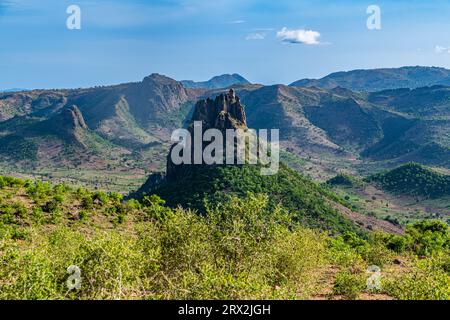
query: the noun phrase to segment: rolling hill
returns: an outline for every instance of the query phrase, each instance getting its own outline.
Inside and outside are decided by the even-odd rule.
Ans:
[[[376,174],[367,178],[367,181],[375,184],[384,190],[396,194],[425,197],[428,198],[437,198],[445,196],[450,196],[450,176],[438,173],[419,164],[414,163],[410,163],[389,171]]]

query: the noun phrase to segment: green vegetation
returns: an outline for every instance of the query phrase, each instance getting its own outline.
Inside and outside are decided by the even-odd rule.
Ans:
[[[3,154],[18,161],[24,160],[35,161],[37,160],[37,156],[38,146],[33,139],[26,139],[20,136],[13,135],[0,138],[0,154]]]
[[[261,193],[270,195],[269,205],[272,209],[279,205],[294,214],[296,220],[304,225],[321,228],[335,233],[349,230],[362,233],[351,221],[343,217],[341,213],[332,206],[341,199],[324,188],[286,166],[282,164],[278,173],[271,176],[261,176],[260,167],[252,165],[236,166],[225,166],[207,167],[199,166],[188,169],[183,177],[173,182],[165,184],[151,191],[167,201],[169,206],[175,207],[179,205],[195,209],[202,213],[206,212],[207,208],[223,201],[233,195],[242,197],[249,193]]]
[[[414,163],[410,163],[387,172],[385,172],[370,176],[367,180],[368,182],[372,182],[381,188],[391,193],[430,198],[437,198],[450,195],[450,176],[444,175],[433,171],[419,164]]]
[[[208,205],[204,215],[188,209],[166,207],[164,200],[155,195],[144,197],[141,202],[131,200],[123,202],[121,195],[32,181],[0,176],[0,299],[288,299],[337,298],[354,299],[381,296],[399,299],[450,299],[450,238],[448,226],[440,222],[428,221],[409,226],[404,235],[372,234],[365,239],[350,231],[333,238],[323,231],[306,228],[289,210],[279,205],[271,205],[268,196],[263,194],[248,194],[244,196],[232,196]],[[366,271],[369,265],[378,265],[382,271],[382,286],[378,291],[369,290],[365,284],[368,277]],[[69,290],[66,284],[69,276],[66,269],[73,264],[81,269],[81,289]]]
[[[326,183],[331,186],[335,186],[354,187],[358,187],[362,185],[362,182],[357,179],[357,178],[347,174],[341,173],[328,180]]]

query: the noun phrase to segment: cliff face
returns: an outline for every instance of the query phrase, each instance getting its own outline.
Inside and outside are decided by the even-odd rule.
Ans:
[[[211,99],[202,100],[198,101],[195,107],[191,122],[202,121],[202,125],[205,130],[215,128],[220,130],[233,129],[243,129],[247,128],[246,117],[244,108],[240,101],[239,96],[238,98],[232,88],[227,94],[221,94],[213,100]]]
[[[240,101],[239,97],[237,97],[233,89],[231,89],[227,94],[221,94],[214,99],[201,100],[197,102],[193,114],[188,130],[191,135],[192,140],[194,136],[194,122],[202,122],[202,134],[209,129],[218,129],[224,133],[228,129],[240,129],[247,130],[246,116],[244,108]],[[190,174],[190,168],[193,164],[188,164],[176,165],[172,162],[171,153],[176,144],[172,146],[172,147],[167,158],[166,180],[172,181]],[[203,144],[203,149],[206,147]],[[226,147],[224,143],[224,149]]]

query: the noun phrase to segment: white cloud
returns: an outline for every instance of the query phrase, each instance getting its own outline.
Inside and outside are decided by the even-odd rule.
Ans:
[[[269,28],[265,27],[267,28],[254,28],[251,30],[256,31],[274,31],[274,28]]]
[[[232,24],[242,24],[247,22],[244,20],[233,20],[235,21],[230,21],[227,23]]]
[[[319,40],[320,36],[321,36],[319,32],[310,30],[300,29],[294,29],[292,30],[285,27],[283,29],[277,32],[277,38],[282,39],[280,40],[284,42],[293,43],[311,45],[316,45],[320,44]]]
[[[444,47],[442,46],[438,45],[435,47],[435,51],[437,54],[448,53],[450,54],[450,47]]]
[[[246,40],[264,40],[266,37],[266,33],[262,33],[258,32],[257,33],[253,33],[246,36]]]

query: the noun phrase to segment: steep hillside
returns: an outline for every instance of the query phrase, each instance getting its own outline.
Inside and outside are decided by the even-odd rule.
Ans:
[[[323,90],[311,88],[294,88],[282,85],[272,86],[262,87],[246,92],[242,92],[238,87],[237,92],[242,96],[242,100],[246,107],[246,111],[248,115],[248,123],[250,127],[258,129],[280,129],[280,135],[283,144],[297,150],[298,153],[302,152],[307,153],[328,152],[332,154],[341,152],[340,147],[331,140],[326,131],[319,127],[314,125],[308,117],[305,111],[307,106],[316,106],[326,101],[340,98],[331,92]]]
[[[124,84],[115,86],[73,90],[41,91],[36,91],[6,94],[0,94],[0,122],[18,116],[43,117],[47,118],[72,105],[76,105],[83,114],[86,122],[89,127],[105,138],[125,147],[131,147],[142,146],[159,139],[168,139],[172,130],[180,125],[189,111],[190,101],[195,100],[197,93],[193,91],[187,91],[178,81],[153,73],[141,82]]]
[[[305,79],[294,82],[290,86],[303,86],[310,87],[312,86],[330,89],[337,87],[341,87],[357,91],[379,91],[388,89],[405,88],[416,88],[435,85],[450,85],[450,70],[442,68],[430,67],[421,67],[408,67],[385,69],[353,70],[353,71],[333,73],[321,79]]]
[[[389,90],[371,93],[368,96],[368,101],[375,104],[383,106],[397,112],[405,113],[411,115],[428,119],[433,118],[437,119],[442,118],[450,119],[450,87],[438,86],[433,86],[414,89],[405,89]]]
[[[16,116],[22,116],[36,114],[38,115],[51,113],[63,107],[67,102],[66,95],[67,97],[67,91],[39,90],[34,90],[36,91],[9,93],[0,93],[0,121],[8,120]]]
[[[173,207],[180,205],[186,208],[194,208],[204,213],[209,205],[214,205],[231,195],[244,196],[248,193],[261,193],[270,195],[269,200],[271,208],[280,205],[294,214],[297,220],[306,225],[317,227],[335,232],[342,232],[346,230],[357,230],[356,226],[333,207],[334,200],[324,189],[300,175],[292,169],[282,166],[279,173],[273,176],[260,176],[260,167],[249,165],[244,166],[212,166],[203,167],[198,165],[180,179],[166,183],[159,184],[154,188],[149,190],[141,189],[138,194],[148,193],[158,195]]]
[[[97,186],[100,180],[103,187],[110,185],[113,190],[121,189],[125,192],[139,186],[147,171],[153,171],[163,165],[164,157],[160,152],[161,147],[168,143],[173,130],[182,126],[186,117],[191,111],[193,102],[202,90],[187,90],[178,81],[153,73],[141,82],[94,88],[67,90],[38,90],[23,92],[0,94],[0,159],[3,171],[35,176],[60,177],[73,181],[78,180],[91,186]],[[70,110],[73,105],[77,106],[77,112],[70,118]],[[83,121],[75,120],[80,114]],[[80,125],[73,129],[74,121]]]
[[[100,159],[94,157],[107,157],[110,153],[113,146],[94,132],[88,128],[81,112],[75,105],[53,115],[49,119],[41,118],[31,118],[27,117],[23,121],[27,124],[23,127],[18,123],[8,130],[8,121],[6,124],[0,123],[0,131],[3,127],[8,133],[4,134],[0,139],[0,159],[5,159],[14,162],[19,161],[23,167],[42,165],[52,163],[62,166],[66,163],[77,164],[81,161],[100,161]],[[122,152],[119,148],[115,148],[118,155]],[[15,122],[16,118],[9,121]]]
[[[313,124],[322,129],[329,135],[335,144],[358,150],[363,150],[368,147],[379,141],[383,134],[380,124],[371,112],[366,111],[354,98],[352,98],[326,102],[316,107],[307,107],[305,110],[308,117]]]
[[[330,90],[312,88],[296,88],[279,85],[255,88],[236,88],[246,106],[249,126],[256,128],[279,128],[283,146],[298,155],[304,157],[324,155],[345,159],[352,157],[361,157],[374,161],[394,160],[402,162],[416,161],[428,164],[449,166],[450,128],[446,119],[427,119],[398,112],[383,105],[374,104],[363,94],[354,93],[341,87]]]

